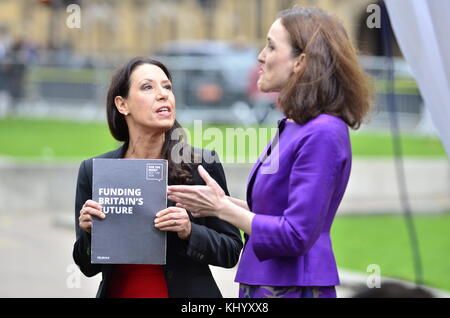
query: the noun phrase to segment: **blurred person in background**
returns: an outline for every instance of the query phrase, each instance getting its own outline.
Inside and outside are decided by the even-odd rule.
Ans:
[[[37,56],[36,49],[32,43],[23,39],[16,39],[11,45],[11,47],[6,49],[5,54],[1,63],[1,76],[4,77],[3,81],[3,85],[9,95],[9,112],[15,115],[18,111],[18,107],[25,96],[25,80],[27,69]]]
[[[10,100],[10,106],[9,113],[16,114],[18,106],[24,95],[24,79],[27,65],[27,60],[25,52],[25,42],[19,39],[14,42],[11,47],[6,53],[4,61],[4,73],[7,79],[7,90],[9,94]]]
[[[8,88],[8,83],[7,68],[5,62],[6,55],[9,47],[9,37],[7,29],[4,25],[0,24],[0,114],[2,114],[4,106],[2,108],[3,95],[7,96]]]
[[[222,297],[209,268],[209,265],[231,268],[236,265],[242,246],[242,242],[239,230],[228,223],[215,217],[193,219],[187,210],[174,206],[174,202],[168,201],[168,208],[158,212],[154,224],[147,224],[167,233],[167,265],[144,265],[126,264],[114,265],[92,264],[90,255],[92,218],[105,218],[100,205],[92,200],[92,172],[93,162],[92,158],[82,162],[78,176],[75,207],[76,229],[76,240],[73,250],[73,259],[88,278],[101,272],[103,278],[96,297],[126,298],[135,297],[154,297],[158,298],[175,297],[191,298],[196,297]],[[176,120],[176,103],[172,87],[171,75],[163,64],[154,60],[143,58],[135,58],[130,61],[115,74],[110,85],[107,98],[107,117],[110,130],[114,138],[124,143],[120,148],[96,158],[153,159],[168,159],[169,184],[204,184],[193,163],[198,161],[193,158],[195,151],[191,152],[191,162],[179,162],[172,159],[172,151],[175,145],[185,140],[172,140],[172,132],[181,127]],[[222,190],[228,194],[224,172],[215,152],[203,150],[201,161]]]
[[[207,186],[172,186],[168,187],[169,199],[176,201],[178,206],[189,210],[196,217],[214,216],[231,223],[244,231],[247,238],[235,280],[240,283],[239,297],[252,298],[267,297],[336,298],[335,286],[340,283],[330,236],[331,226],[349,180],[352,159],[349,128],[358,129],[369,109],[371,91],[367,77],[358,63],[356,52],[342,24],[336,17],[316,8],[295,8],[280,13],[268,32],[267,44],[260,54],[258,59],[261,65],[258,86],[261,91],[279,93],[277,105],[285,117],[278,125],[278,133],[252,169],[247,184],[247,201],[228,197],[202,166],[197,167]],[[278,169],[267,173],[267,169],[274,161],[279,163]]]

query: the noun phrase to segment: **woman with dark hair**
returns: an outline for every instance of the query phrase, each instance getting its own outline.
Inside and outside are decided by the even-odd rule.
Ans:
[[[330,236],[331,226],[349,180],[352,157],[348,127],[358,129],[370,107],[371,91],[366,77],[357,60],[357,55],[344,28],[337,18],[319,9],[312,8],[297,8],[281,12],[269,30],[267,44],[258,57],[261,67],[258,87],[262,92],[279,92],[278,106],[286,117],[278,123],[278,132],[251,171],[247,186],[247,202],[228,197],[202,167],[198,167],[199,173],[206,182],[206,186],[171,186],[168,190],[170,199],[176,201],[178,207],[186,208],[196,217],[214,216],[231,223],[244,231],[247,238],[235,280],[240,283],[239,297],[336,297],[335,286],[340,283]]]
[[[92,200],[92,158],[81,163],[78,176],[75,207],[76,227],[76,240],[73,251],[73,258],[84,274],[90,277],[102,272],[102,280],[96,297],[159,297],[222,297],[208,266],[212,265],[230,268],[236,265],[242,246],[239,229],[215,217],[193,219],[189,212],[183,208],[175,207],[173,202],[168,201],[168,208],[157,213],[154,226],[162,231],[167,231],[167,256],[166,265],[114,264],[115,265],[91,264],[90,253],[92,218],[105,218],[100,205]],[[194,162],[202,163],[224,192],[228,193],[224,172],[215,152],[201,151],[202,158],[193,158],[199,151],[193,151],[176,129],[181,127],[175,119],[175,98],[172,90],[171,75],[163,64],[155,60],[143,58],[135,58],[130,61],[113,76],[107,96],[107,117],[110,130],[114,138],[124,143],[120,148],[96,158],[153,159],[168,159],[168,185],[191,184],[205,184],[198,174]],[[189,159],[184,161],[174,158],[176,144],[179,156]],[[173,135],[182,137],[173,139]],[[189,152],[186,157],[184,151]]]

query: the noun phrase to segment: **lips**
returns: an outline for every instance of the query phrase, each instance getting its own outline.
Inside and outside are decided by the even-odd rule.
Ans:
[[[165,119],[169,119],[173,118],[173,112],[171,107],[166,105],[165,106],[161,106],[157,108],[156,108],[155,112],[157,117],[160,118]]]
[[[171,112],[171,107],[169,106],[161,106],[156,109],[156,113],[161,114],[170,114]]]

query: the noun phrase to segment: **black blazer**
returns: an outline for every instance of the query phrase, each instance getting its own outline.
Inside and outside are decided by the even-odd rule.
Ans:
[[[230,268],[236,266],[243,245],[239,230],[228,223],[213,217],[195,218],[189,213],[192,224],[191,236],[188,241],[179,239],[175,232],[167,232],[167,257],[164,272],[167,284],[169,297],[184,298],[218,298],[222,296],[210,271],[208,265]],[[101,272],[103,277],[96,296],[101,298],[106,296],[107,290],[115,265],[91,264],[90,255],[91,235],[79,228],[79,213],[83,205],[87,200],[92,198],[92,158],[82,162],[79,169],[76,193],[75,208],[76,241],[73,248],[73,259],[85,276],[91,277]],[[229,195],[222,165],[217,160],[213,161],[213,158],[217,159],[215,151],[202,150],[203,155],[202,164],[211,176],[215,179],[225,192]],[[123,158],[126,150],[125,145],[113,151],[99,156],[96,158]],[[205,184],[196,170],[192,174],[197,185]],[[173,206],[174,202],[168,201],[168,206]]]

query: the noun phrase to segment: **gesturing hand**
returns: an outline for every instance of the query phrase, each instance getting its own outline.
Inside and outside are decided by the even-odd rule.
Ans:
[[[202,186],[188,186],[184,185],[170,186],[168,188],[168,199],[177,202],[176,206],[188,210],[195,217],[215,216],[218,217],[227,199],[225,193],[217,183],[200,164],[198,170],[200,176],[205,181],[206,185]]]

